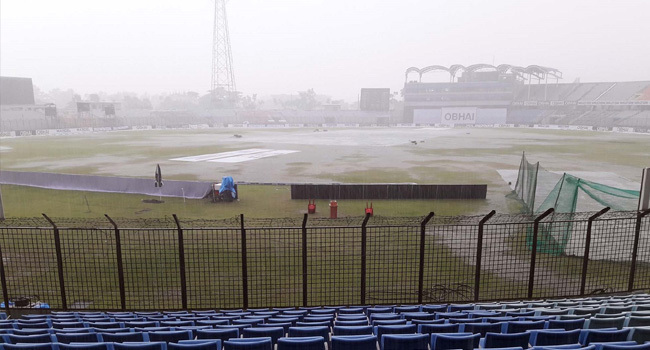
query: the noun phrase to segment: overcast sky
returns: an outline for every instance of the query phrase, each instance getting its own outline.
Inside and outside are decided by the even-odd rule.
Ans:
[[[416,66],[484,63],[551,66],[563,71],[566,83],[579,77],[583,81],[650,80],[650,0],[624,1],[569,0],[549,1],[525,0],[419,0],[229,0],[228,16],[237,88],[247,94],[265,95],[296,92],[310,88],[333,97],[355,100],[361,87],[389,87],[395,91],[403,88],[405,68]],[[43,89],[71,88],[81,93],[130,91],[145,93],[196,91],[203,94],[210,88],[213,6],[212,0],[132,0],[90,1],[0,0],[0,73],[4,76],[32,77],[35,85]]]

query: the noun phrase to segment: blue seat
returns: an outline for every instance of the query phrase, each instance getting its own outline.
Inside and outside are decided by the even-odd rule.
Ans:
[[[398,314],[392,313],[376,313],[369,316],[369,321],[371,322],[374,320],[397,320],[402,319],[402,316]]]
[[[635,341],[639,344],[643,344],[646,342],[650,341],[650,327],[637,327],[639,328],[634,328],[631,332],[629,339]]]
[[[313,315],[332,315],[336,313],[336,309],[333,309],[329,308],[327,309],[317,309],[311,310],[310,314]]]
[[[141,332],[124,332],[122,333],[100,333],[102,341],[107,342],[115,342],[119,343],[128,342],[144,342],[149,340],[147,336],[145,339],[145,333]]]
[[[228,320],[199,320],[195,322],[197,326],[203,326],[205,325],[209,326],[222,325],[226,325],[230,324],[230,321]]]
[[[83,322],[52,322],[52,328],[62,329],[71,328],[86,328],[87,324]]]
[[[553,330],[536,330],[530,331],[531,335],[530,340],[530,344],[533,346],[548,346],[557,345],[578,344],[581,331],[582,330],[578,329],[566,331],[558,329]]]
[[[459,324],[466,323],[480,323],[482,322],[482,318],[471,318],[467,317],[469,318],[448,318],[447,321],[449,323]]]
[[[277,350],[325,350],[325,338],[318,336],[313,337],[299,337],[279,338],[277,345]]]
[[[536,312],[534,311],[522,311],[524,312],[519,311],[521,312],[506,312],[506,316],[517,317],[521,317],[534,316]]]
[[[569,331],[569,330],[582,329],[585,323],[585,319],[577,319],[573,320],[549,320],[547,324],[547,329],[563,329]]]
[[[240,331],[236,328],[228,328],[226,329],[214,329],[200,330],[196,331],[197,339],[218,339],[223,342],[232,338],[239,338]]]
[[[480,310],[476,310],[474,311],[468,311],[469,317],[470,318],[476,318],[495,317],[499,317],[503,314],[500,312],[492,311]]]
[[[579,343],[584,346],[588,345],[593,342],[607,342],[626,341],[630,333],[630,329],[624,329],[620,330],[614,329],[589,329],[585,330],[582,330],[580,336]]]
[[[350,307],[348,308],[342,308],[338,310],[339,315],[355,314],[362,313],[364,312],[364,308],[360,307]]]
[[[0,349],[13,350],[56,350],[53,343],[34,343],[30,344],[0,344]]]
[[[418,333],[426,334],[451,333],[455,333],[459,332],[460,324],[419,324],[417,328]]]
[[[247,328],[243,330],[243,338],[251,338],[270,337],[274,346],[277,342],[277,340],[285,335],[284,328],[282,327],[267,327],[263,328]]]
[[[333,326],[333,335],[341,336],[354,335],[373,335],[373,326]]]
[[[173,328],[167,327],[147,327],[139,328],[141,327],[136,327],[135,326],[134,331],[139,332],[162,332],[171,331],[172,329]]]
[[[478,310],[496,310],[503,309],[504,307],[504,305],[499,303],[485,303],[483,304],[478,304],[476,305]]]
[[[430,320],[412,319],[410,321],[411,324],[445,324],[446,322],[446,320],[444,319]]]
[[[625,327],[645,327],[650,326],[650,316],[631,316],[626,320]]]
[[[468,350],[472,350],[479,347],[480,334],[431,334],[431,341],[430,345],[432,350],[449,350],[453,349]]]
[[[372,322],[372,326],[387,325],[403,325],[407,324],[407,320],[405,319],[395,319],[393,320],[373,320]]]
[[[124,323],[120,322],[88,322],[88,326],[94,328],[99,328],[103,329],[112,328],[121,328],[125,327]]]
[[[82,349],[89,350],[113,350],[113,344],[109,343],[101,342],[95,343],[85,343],[65,344],[61,343],[57,344],[59,350],[78,350]]]
[[[435,314],[431,313],[423,312],[406,312],[401,314],[401,317],[409,321],[413,319],[426,320],[435,320]]]
[[[5,336],[6,342],[11,344],[26,343],[48,343],[52,342],[52,337],[50,334],[46,334],[24,335],[25,336],[18,335],[14,335],[10,334],[10,335]]]
[[[48,328],[46,329],[33,329],[29,328],[31,329],[13,329],[7,334],[24,335],[47,334],[52,334],[53,330]]]
[[[160,326],[159,322],[155,321],[137,321],[133,322],[124,322],[125,327],[134,328],[158,327]]]
[[[555,316],[562,315],[567,315],[569,314],[571,310],[569,309],[555,309],[551,308],[547,309],[546,308],[542,309],[538,309],[536,312],[537,315],[543,316],[547,316],[551,315]]]
[[[497,317],[485,317],[484,320],[485,322],[490,323],[501,323],[513,321],[517,321],[520,319],[516,317],[506,316],[499,316]]]
[[[437,312],[436,314],[435,312],[436,318],[436,319],[440,319],[459,318],[469,318],[469,314],[460,312]]]
[[[178,343],[171,343],[167,344],[167,349],[170,350],[221,350],[222,346],[220,340],[214,340],[210,341],[206,340],[191,340],[189,341],[182,341]]]
[[[587,323],[586,329],[596,329],[613,328],[622,329],[626,320],[626,317],[617,317],[615,318],[591,318]]]
[[[380,349],[385,350],[402,350],[406,349],[411,350],[428,350],[430,339],[429,335],[425,334],[385,334],[381,339]]]
[[[337,320],[334,325],[337,326],[337,325],[344,326],[363,326],[368,325],[368,321],[366,320],[345,321],[341,320],[342,321]]]
[[[293,325],[294,325],[301,320],[297,317],[279,317],[277,318],[271,318],[267,319],[267,323],[271,324],[272,323],[290,323]]]
[[[282,315],[302,316],[304,316],[308,314],[310,312],[307,310],[287,310],[282,312]]]
[[[595,350],[595,346],[593,345],[592,345],[582,348],[581,344],[568,344],[570,345],[566,345],[544,346],[534,346],[529,349],[530,350],[572,350],[576,349],[589,350]]]
[[[223,342],[224,346],[224,350],[273,350],[273,345],[271,337],[263,337],[261,338],[232,338],[229,340]]]
[[[114,350],[166,350],[168,345],[164,342],[134,342],[132,343],[114,343],[113,346]]]
[[[375,307],[373,308],[369,308],[366,310],[366,314],[370,316],[373,314],[378,313],[393,313],[393,307]]]
[[[486,348],[498,348],[515,347],[528,348],[531,333],[528,332],[503,334],[499,333],[492,333],[488,332],[485,337],[481,342],[481,347]]]
[[[339,315],[336,320],[339,321],[354,321],[363,320],[368,321],[368,317],[364,314],[349,314],[347,315]]]
[[[92,332],[99,333],[128,333],[132,331],[132,329],[130,328],[108,328],[104,329],[92,328]]]
[[[428,304],[430,305],[424,305],[421,307],[421,311],[424,312],[432,313],[441,312],[446,312],[448,308],[448,305],[444,304],[440,305],[434,305]]]
[[[258,324],[264,323],[264,320],[262,319],[256,318],[258,319],[242,319],[232,320],[231,324],[232,323],[234,325],[246,325],[255,326]]]
[[[607,306],[603,308],[602,313],[607,314],[612,314],[624,312],[629,312],[633,311],[634,306],[630,305],[628,306]]]
[[[571,310],[571,314],[576,315],[592,315],[592,316],[597,314],[600,312],[600,308],[583,307],[581,308],[573,308],[569,310]]]
[[[329,339],[329,332],[330,330],[328,326],[315,326],[311,327],[289,327],[288,337],[311,337],[320,336],[324,339]]]
[[[149,341],[154,342],[167,342],[165,343],[173,342],[177,342],[181,340],[189,340],[193,339],[193,334],[191,330],[180,330],[178,331],[173,331],[151,332],[148,333]]]
[[[52,328],[50,332],[54,334],[65,333],[95,333],[95,332],[93,328],[74,328],[58,329]]]
[[[190,326],[194,326],[194,322],[192,321],[161,321],[160,324],[161,327],[173,327]]]
[[[506,323],[504,333],[520,333],[525,332],[529,330],[540,329],[544,329],[545,327],[546,321],[512,321]]]
[[[331,325],[331,321],[329,321],[325,320],[327,321],[311,322],[296,322],[295,327],[304,327],[321,326],[325,326],[330,327]]]
[[[73,343],[96,343],[102,341],[101,337],[96,333],[59,333],[54,335],[53,341],[66,344]]]
[[[474,334],[477,333],[481,334],[481,338],[485,336],[487,332],[497,333],[501,333],[502,329],[502,323],[465,323],[460,325],[459,332],[466,332]]]
[[[41,329],[46,328],[50,328],[51,325],[47,322],[27,323],[23,323],[19,321],[20,322],[18,322],[14,324],[16,328],[20,329],[31,328],[37,328]]]
[[[292,324],[290,323],[273,323],[269,324],[260,324],[255,327],[256,328],[261,328],[278,327],[282,327],[283,329],[284,334],[287,334],[290,327],[292,327]]]
[[[650,350],[650,343],[645,343],[647,344],[643,344],[639,345],[640,344],[632,345],[624,345],[608,344],[604,344],[603,343],[602,350]]]
[[[388,325],[384,326],[374,326],[374,332],[377,337],[379,342],[381,343],[382,335],[387,334],[415,334],[417,331],[417,325]]]
[[[448,312],[452,312],[470,310],[474,310],[475,307],[474,304],[450,304],[448,307]]]
[[[331,339],[331,350],[377,350],[377,341],[376,336],[372,335],[356,335],[338,336],[334,335]]]
[[[589,345],[591,345],[595,346],[595,350],[602,350],[604,346],[608,345],[613,346],[635,346],[640,345],[633,341],[621,341],[619,342],[601,342],[603,343],[597,342],[593,342]]]

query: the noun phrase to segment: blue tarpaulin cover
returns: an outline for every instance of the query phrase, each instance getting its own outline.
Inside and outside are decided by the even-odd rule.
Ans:
[[[230,176],[226,176],[222,178],[222,181],[221,186],[219,192],[221,194],[225,191],[230,191],[232,195],[233,198],[236,198],[236,191],[234,187],[234,181],[232,177]]]

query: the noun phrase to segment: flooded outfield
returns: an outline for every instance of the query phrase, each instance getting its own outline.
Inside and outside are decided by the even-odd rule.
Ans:
[[[152,177],[156,164],[160,164],[165,179],[217,181],[229,174],[238,182],[284,183],[304,182],[325,183],[332,182],[355,183],[394,182],[446,184],[488,184],[489,205],[497,210],[506,208],[504,197],[512,188],[498,171],[518,169],[522,151],[533,162],[539,161],[544,168],[552,171],[594,174],[593,182],[602,180],[604,173],[609,173],[632,188],[640,181],[641,168],[649,163],[650,136],[645,135],[553,130],[461,128],[447,129],[418,128],[304,129],[220,129],[198,130],[133,131],[64,136],[2,139],[1,169],[66,173],[146,177]]]

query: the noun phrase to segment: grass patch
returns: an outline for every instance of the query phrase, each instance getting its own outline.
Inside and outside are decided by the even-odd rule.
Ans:
[[[137,218],[155,218],[168,217],[175,213],[182,218],[193,219],[220,219],[233,217],[243,214],[247,217],[258,218],[269,218],[300,217],[307,211],[307,200],[291,200],[290,186],[252,185],[239,185],[239,200],[231,203],[214,203],[209,199],[202,200],[162,197],[164,203],[158,204],[143,203],[143,199],[158,199],[156,197],[134,194],[126,194],[53,190],[22,186],[2,185],[1,188],[6,217],[36,217],[44,213],[52,217],[89,218],[103,217],[105,213],[112,217]],[[486,200],[344,200],[338,202],[338,213],[339,217],[354,216],[363,216],[366,204],[372,202],[376,214],[384,216],[422,216],[433,210],[439,215],[463,215],[486,212],[488,204]],[[316,200],[317,211],[312,218],[329,217],[329,200]]]

